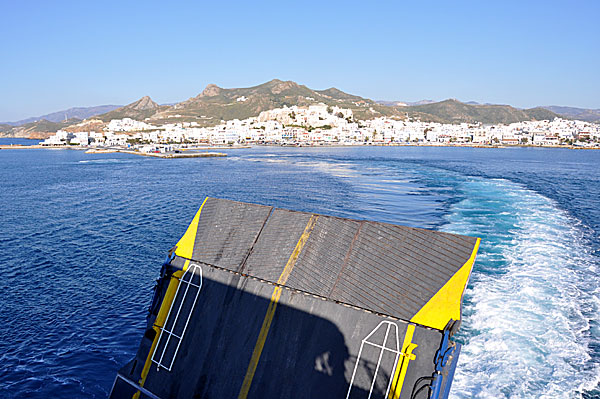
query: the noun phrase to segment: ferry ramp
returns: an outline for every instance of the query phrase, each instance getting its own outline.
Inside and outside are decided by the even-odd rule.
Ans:
[[[183,237],[171,251],[162,269],[148,314],[147,327],[135,358],[118,372],[111,394],[111,398],[405,398],[447,398],[460,347],[450,340],[460,323],[462,295],[468,280],[479,244],[476,238],[369,221],[347,219],[219,199],[206,198]]]

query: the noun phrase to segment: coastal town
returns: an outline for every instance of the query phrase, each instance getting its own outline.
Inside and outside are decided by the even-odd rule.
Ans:
[[[74,131],[60,130],[39,144],[43,146],[74,146],[96,148],[120,148],[142,153],[174,152],[178,149],[196,146],[238,146],[261,145],[304,146],[345,145],[377,145],[488,146],[492,147],[520,146],[588,148],[600,148],[600,124],[576,120],[560,119],[488,125],[479,123],[444,124],[417,120],[382,117],[366,120],[356,120],[352,110],[323,104],[318,104],[305,107],[295,106],[279,108],[261,112],[258,116],[240,120],[221,121],[217,126],[202,127],[196,122],[184,122],[157,124],[127,118],[110,120],[101,131]]]

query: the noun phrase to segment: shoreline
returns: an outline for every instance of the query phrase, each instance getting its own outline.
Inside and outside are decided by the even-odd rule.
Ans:
[[[262,144],[247,145],[232,147],[226,146],[182,148],[178,151],[218,150],[247,149],[257,147],[303,148],[353,148],[376,147],[433,147],[456,148],[480,148],[495,149],[518,148],[570,149],[577,150],[600,150],[600,147],[585,147],[568,145],[554,146],[518,145],[491,145],[469,144],[434,144],[430,143],[414,144],[408,144],[399,143],[395,144],[377,144],[359,145],[337,144],[309,145],[304,145]],[[0,145],[0,150],[23,149],[52,149],[56,150],[63,149],[84,151],[87,153],[114,153],[119,152],[145,156],[149,156],[165,158],[178,158],[201,157],[198,153],[179,153],[175,154],[155,153],[146,153],[120,148],[111,148],[83,147],[67,145],[58,146],[28,145],[16,144],[18,145]]]
[[[226,157],[227,153],[215,152],[203,152],[159,153],[147,153],[125,149],[113,148],[96,148],[72,146],[53,146],[31,145],[0,145],[0,150],[25,149],[67,150],[72,150],[83,151],[88,154],[96,154],[123,153],[151,157],[172,159],[170,158],[195,158],[218,157]],[[200,148],[188,149],[184,149],[187,151],[217,149],[226,149],[231,147],[198,147]],[[251,148],[249,147],[241,147],[244,148]]]
[[[162,158],[194,158],[217,157],[225,157],[228,155],[224,153],[214,152],[192,153],[146,153],[128,150],[114,149],[89,149],[84,153],[91,154],[121,153],[122,153],[151,157]]]

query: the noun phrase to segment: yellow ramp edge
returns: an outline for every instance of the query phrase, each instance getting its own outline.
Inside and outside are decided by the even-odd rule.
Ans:
[[[181,238],[177,244],[175,253],[176,255],[186,259],[190,259],[192,258],[195,240],[198,228],[199,220],[202,209],[206,202],[208,197],[204,199],[202,204],[189,226],[182,238]]]
[[[399,399],[405,379],[409,360],[416,360],[416,355],[411,352],[419,345],[412,343],[412,339],[414,334],[415,328],[415,324],[409,324],[405,336],[401,349],[402,351],[394,372],[393,382],[387,399]]]
[[[461,309],[462,297],[468,281],[476,256],[480,243],[480,239],[478,238],[469,259],[446,283],[416,314],[410,321],[419,324],[441,330],[445,328],[450,319],[455,320],[460,320],[461,316]]]
[[[199,220],[202,209],[208,198],[207,196],[193,219],[184,235],[177,244],[175,253],[179,256],[187,259],[182,269],[173,273],[166,292],[162,302],[156,319],[154,323],[155,336],[150,349],[143,369],[141,373],[141,377],[138,382],[143,387],[146,381],[152,362],[151,358],[159,339],[161,329],[164,325],[167,315],[175,296],[175,293],[179,284],[179,280],[188,267],[193,254],[193,250],[198,227]],[[140,399],[140,390],[133,395],[133,399]]]

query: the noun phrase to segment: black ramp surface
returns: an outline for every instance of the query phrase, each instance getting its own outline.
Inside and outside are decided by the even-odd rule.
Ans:
[[[442,324],[459,313],[458,307],[478,242],[475,238],[375,222],[354,220],[272,208],[265,206],[208,198],[189,229],[163,271],[148,320],[148,326],[135,359],[119,371],[123,378],[141,385],[158,398],[339,398],[409,398],[415,384],[430,381],[434,374],[436,353],[442,342]],[[131,384],[120,381],[111,394],[111,398],[130,397]],[[445,303],[437,300],[452,294],[455,308]],[[410,319],[421,320],[434,328],[411,324]],[[414,315],[432,315],[438,324],[428,324],[432,318]],[[385,397],[389,386],[394,386],[396,391]],[[186,276],[196,287],[185,286]],[[426,389],[416,399],[426,398]]]
[[[407,324],[348,307],[291,290],[283,290],[249,393],[248,398],[313,398],[346,397],[362,340],[366,337],[383,321],[389,321],[397,326],[397,338],[402,344]],[[204,282],[198,304],[190,322],[195,327],[185,336],[172,372],[151,368],[145,387],[162,398],[173,397],[236,398],[239,393],[274,287],[258,280],[207,267],[204,271]],[[372,382],[380,351],[370,346],[362,351],[351,394],[351,398],[366,398]],[[383,398],[393,370],[394,356],[387,351],[380,363],[372,398]],[[416,357],[414,369],[429,376],[433,371],[430,354]],[[439,344],[440,333],[422,328],[423,338]],[[383,338],[380,330],[371,340],[383,345]],[[423,347],[414,351],[418,355],[430,349]],[[388,338],[388,346],[393,349],[392,340]]]
[[[320,215],[315,227],[302,251],[290,276],[285,285],[294,288],[409,321],[468,260],[476,242],[475,238],[369,221],[359,221]],[[201,214],[193,256],[196,260],[274,282],[278,280],[311,214],[278,209],[262,206],[209,198]]]
[[[192,256],[196,260],[235,271],[239,270],[256,240],[271,211],[272,207],[208,198],[202,209]]]
[[[351,220],[324,216],[320,216],[312,233],[308,240],[286,285],[298,289],[326,297],[329,297],[343,268],[354,238],[359,229],[360,222]]]
[[[268,281],[277,282],[282,272],[297,244],[311,216],[310,214],[279,209],[275,209],[270,216],[263,229],[247,260],[242,272],[254,276],[264,279]]]
[[[348,303],[407,320],[411,319],[427,302],[458,270],[470,257],[476,239],[464,240],[457,243],[446,237],[442,240],[438,237],[441,233],[380,223],[366,222],[359,233],[343,273],[339,277],[339,282],[330,297],[335,300]],[[456,246],[457,257],[450,249],[450,244]],[[445,258],[446,254],[450,254],[453,258]],[[452,238],[457,236],[447,235]]]

